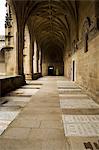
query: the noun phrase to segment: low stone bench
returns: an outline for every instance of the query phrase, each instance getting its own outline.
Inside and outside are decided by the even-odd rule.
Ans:
[[[3,96],[9,92],[16,89],[25,84],[26,84],[24,76],[19,75],[15,76],[6,76],[2,77],[4,76],[0,77],[0,97]]]

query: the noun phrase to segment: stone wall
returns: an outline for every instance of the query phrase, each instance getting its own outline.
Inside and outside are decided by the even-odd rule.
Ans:
[[[94,1],[81,1],[79,7],[78,14],[79,12],[79,20],[78,27],[79,25],[78,32],[78,38],[79,40],[76,48],[74,53],[73,48],[72,46],[71,49],[72,53],[71,54],[67,53],[65,53],[64,62],[64,73],[67,78],[71,80],[73,80],[73,61],[75,61],[74,78],[77,83],[91,96],[96,100],[98,100],[99,92],[99,34],[97,28],[96,30],[95,13],[95,8]],[[88,35],[88,37],[87,42],[84,36],[86,32]],[[88,49],[85,50],[86,46]],[[90,19],[88,23],[88,20],[87,19]],[[84,22],[87,23],[85,25]]]
[[[72,66],[71,65],[72,61],[71,57],[65,57],[64,60],[64,77],[65,75],[67,79],[71,80],[72,76],[71,75],[72,72],[71,71]]]
[[[98,36],[88,43],[88,52],[86,53],[84,53],[84,48],[81,49],[76,53],[77,57],[77,82],[87,90],[93,97],[97,95],[97,93],[99,90],[99,34]]]
[[[14,48],[13,50],[9,50],[11,51],[7,50],[5,52],[5,63],[6,71],[6,75],[15,75],[16,73],[16,52]]]
[[[53,66],[54,68],[54,75],[63,75],[64,73],[63,69],[64,71],[63,64],[64,63],[52,63],[48,62],[50,63],[47,62],[46,63],[42,63],[42,76],[47,76],[48,74],[48,68],[49,66]]]
[[[12,77],[8,76],[10,77],[5,77],[0,79],[0,96],[2,96],[13,90],[14,90],[25,84],[25,80],[24,76],[19,76],[21,75],[17,76],[10,76]]]
[[[79,21],[78,25],[79,27],[79,31],[78,29],[79,35],[78,33],[79,37],[79,41],[81,39],[83,32],[82,34],[83,30],[82,32],[83,29],[82,29],[85,18],[88,17],[92,20],[95,16],[95,6],[94,1],[80,1],[79,10],[78,9],[79,16],[78,20],[79,19],[78,23]]]
[[[85,54],[84,49],[84,47],[80,49],[78,49],[76,53],[70,57],[69,57],[65,60],[64,73],[67,78],[72,79],[73,70],[72,67],[72,61],[75,60],[75,65],[76,65],[75,67],[76,71],[75,73],[76,79],[75,79],[77,83],[83,87],[87,92],[89,94],[94,98],[97,99],[99,91],[99,35],[97,35],[94,39],[88,42],[88,50]]]
[[[0,75],[5,75],[5,63],[1,62],[0,63]]]
[[[0,50],[0,75],[5,75],[5,59],[4,52],[1,52]]]

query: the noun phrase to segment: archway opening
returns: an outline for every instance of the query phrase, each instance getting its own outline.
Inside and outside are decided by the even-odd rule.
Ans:
[[[53,76],[54,74],[54,66],[48,66],[48,74],[49,76]]]

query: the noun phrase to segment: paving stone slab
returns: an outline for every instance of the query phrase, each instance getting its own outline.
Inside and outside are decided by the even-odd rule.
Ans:
[[[66,109],[62,109],[62,113],[65,115],[99,115],[99,108],[70,108]]]
[[[7,106],[5,107],[17,107],[15,106],[20,107],[24,107],[26,104],[26,102],[16,101],[18,102],[14,101],[11,101],[7,102],[7,103],[2,105],[3,107]]]
[[[5,129],[0,128],[0,136],[4,131]]]
[[[87,123],[85,122],[93,123],[91,122],[95,123],[99,123],[99,115],[62,115],[63,122],[66,123]]]
[[[24,89],[40,89],[39,85],[38,87],[33,86],[29,87],[31,86],[25,86],[21,88]]]
[[[67,87],[70,88],[68,87],[73,88],[81,88],[79,86],[72,84],[57,84],[58,89],[60,87],[64,87],[62,88]]]
[[[18,114],[20,112],[1,112],[0,110],[0,136],[2,134],[9,125],[15,118]]]
[[[81,89],[79,87],[73,86],[58,86],[58,89],[71,89],[69,90],[74,89]]]
[[[28,102],[30,101],[30,98],[24,97],[13,97],[7,96],[2,98],[7,102],[1,105],[4,107],[24,107],[27,103]]]
[[[7,132],[3,132],[5,133],[2,135],[2,138],[15,139],[27,139],[31,130],[30,128],[9,128],[5,131]]]
[[[18,112],[6,112],[8,111],[4,112],[0,111],[0,120],[6,120],[10,121],[14,120],[14,118],[19,114],[19,110]]]
[[[15,96],[6,96],[1,98],[8,101],[18,101],[29,102],[30,101],[30,97],[26,97],[18,96],[19,97]]]
[[[62,98],[71,98],[75,99],[76,98],[81,98],[79,99],[84,98],[89,98],[86,94],[80,93],[81,94],[77,94],[73,93],[75,94],[59,94],[59,97]]]
[[[27,84],[29,85],[22,86],[21,88],[24,88],[22,89],[27,88],[33,89],[31,88],[36,89],[36,88],[40,89],[42,85],[38,85],[34,84],[35,85],[31,84]]]
[[[99,137],[69,137],[71,138],[66,138],[68,141],[70,148],[69,146],[69,150],[99,150]]]
[[[73,99],[65,100],[61,100],[60,98],[60,107],[63,108],[99,108],[99,104],[95,103],[94,101],[90,99],[86,100],[81,100],[83,101],[79,100],[71,100]]]
[[[48,120],[50,121],[46,120],[47,121],[41,121],[40,129],[41,128],[46,128],[44,129],[48,128],[52,129],[50,128],[55,129],[62,129],[63,127],[62,121],[57,121],[53,120],[55,121],[51,120],[52,121]]]
[[[27,119],[21,118],[23,119],[15,119],[11,125],[9,126],[11,127],[24,128],[39,128],[40,126],[41,121],[36,119],[30,118],[32,119],[27,118],[29,119],[25,118]]]
[[[0,107],[0,112],[14,112],[21,111],[19,110],[23,107],[16,106],[12,107],[6,106],[2,107],[4,106]]]
[[[0,120],[0,126],[6,125],[10,124],[10,121],[6,120]]]
[[[11,92],[12,94],[23,95],[31,95],[35,94],[38,90],[39,89],[19,89],[17,90],[13,91],[15,92]]]
[[[59,92],[62,92],[60,91],[65,92],[81,92],[83,90],[79,89],[71,89],[67,88],[69,89],[59,89]]]
[[[70,123],[68,124],[64,124],[65,136],[81,136],[86,137],[99,136],[99,123]]]
[[[87,136],[85,137],[89,136],[87,137],[92,136],[99,136],[99,115],[63,115],[62,117],[64,125],[65,135],[66,136],[85,136],[83,137]]]
[[[80,89],[59,89],[58,92],[59,90],[59,94],[72,94],[70,95],[74,94],[78,94],[76,95],[81,94],[84,92]]]
[[[64,140],[64,136],[63,129],[50,129],[44,128],[46,129],[32,129],[30,133],[29,139],[36,140],[43,140],[41,141],[50,140]]]

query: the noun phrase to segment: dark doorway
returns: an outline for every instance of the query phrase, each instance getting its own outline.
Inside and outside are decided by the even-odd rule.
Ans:
[[[54,66],[49,66],[48,69],[48,74],[49,76],[53,76],[54,74]]]
[[[75,61],[73,61],[73,81],[75,81]]]

